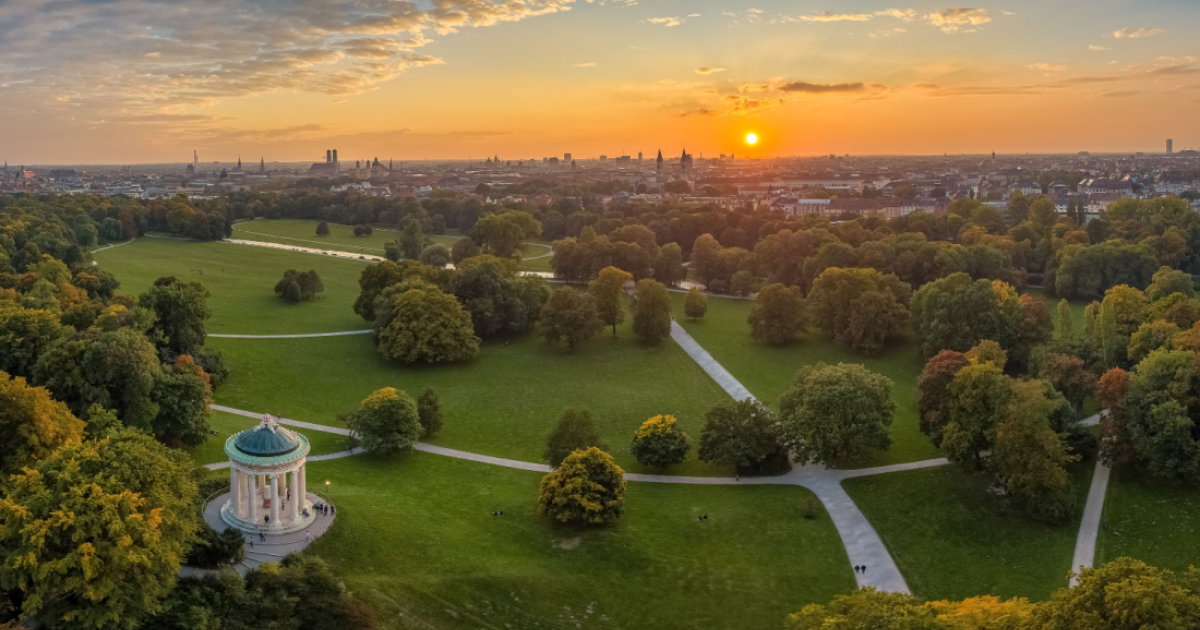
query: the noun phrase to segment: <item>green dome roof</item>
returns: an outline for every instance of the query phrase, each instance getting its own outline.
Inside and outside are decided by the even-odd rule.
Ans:
[[[273,457],[288,454],[300,448],[303,439],[297,434],[280,426],[268,416],[262,423],[255,427],[237,434],[234,439],[234,447],[242,453],[257,457]]]

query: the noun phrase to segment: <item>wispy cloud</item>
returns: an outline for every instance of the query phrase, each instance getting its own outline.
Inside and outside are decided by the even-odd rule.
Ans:
[[[818,94],[844,92],[860,92],[865,89],[865,85],[861,83],[817,84],[804,82],[790,82],[775,86],[780,91],[790,93],[803,93]]]
[[[717,67],[700,67],[695,70],[696,74],[706,75],[718,73],[727,71],[727,68]]]
[[[672,27],[679,26],[682,22],[680,18],[676,17],[656,17],[647,19],[646,21],[652,24],[661,25],[667,27]]]
[[[864,22],[879,17],[885,16],[907,21],[911,21],[917,17],[916,11],[912,9],[902,9],[890,8],[884,10],[868,13],[835,13],[828,11],[818,14],[794,16],[782,16],[777,20],[781,22],[815,22],[819,23],[840,22]]]
[[[592,68],[597,66],[598,64],[594,62],[586,62],[584,63],[580,63],[574,64],[574,67],[583,68]]]
[[[1112,48],[1095,45],[1089,45],[1088,48],[1091,51],[1108,51]]]
[[[1160,34],[1166,31],[1166,29],[1157,27],[1145,27],[1141,28],[1125,28],[1112,32],[1113,37],[1118,39],[1125,38],[1134,39],[1152,36]]]
[[[975,32],[972,27],[981,25],[990,22],[992,18],[986,9],[978,8],[951,8],[943,11],[931,13],[924,16],[929,23],[939,28],[945,33],[968,32]]]
[[[1064,65],[1059,65],[1044,63],[1033,63],[1025,66],[1027,68],[1043,72],[1048,76],[1057,73],[1062,72],[1068,69],[1068,67]]]

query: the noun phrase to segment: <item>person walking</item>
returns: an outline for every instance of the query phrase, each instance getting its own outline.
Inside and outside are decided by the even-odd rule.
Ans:
[[[860,566],[858,565],[854,565],[854,570],[856,574],[858,574],[860,570]]]
[[[310,532],[306,530],[305,533],[305,541],[306,547],[311,541],[311,536]]]
[[[866,576],[865,575],[867,568],[867,567],[865,564],[861,566],[862,575]]]

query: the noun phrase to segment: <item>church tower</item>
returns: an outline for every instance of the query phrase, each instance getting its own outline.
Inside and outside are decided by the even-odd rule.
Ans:
[[[664,161],[661,150],[661,148],[658,152],[656,163],[656,171],[662,171],[663,167]]]

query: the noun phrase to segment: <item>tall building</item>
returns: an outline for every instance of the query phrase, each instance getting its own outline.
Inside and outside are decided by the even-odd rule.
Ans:
[[[571,162],[573,161],[571,153],[566,153],[565,152],[563,161],[566,162]]]
[[[658,152],[656,163],[656,170],[662,171],[663,167],[664,160],[662,155],[661,148]]]
[[[1167,139],[1166,142],[1166,152],[1168,155],[1173,154],[1173,140],[1171,139]]]

